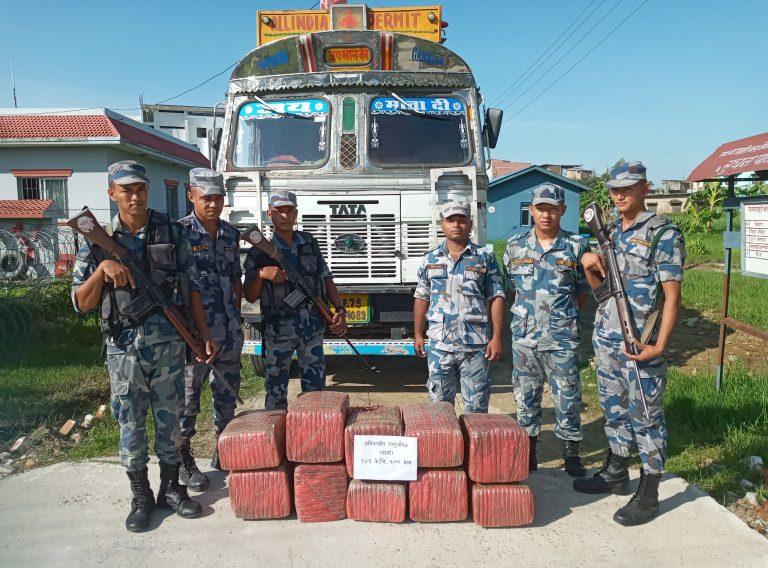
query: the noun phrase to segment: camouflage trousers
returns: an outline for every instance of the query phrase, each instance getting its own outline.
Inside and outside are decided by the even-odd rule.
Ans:
[[[196,420],[200,410],[200,401],[204,383],[207,378],[212,393],[213,411],[213,419],[217,434],[221,433],[229,422],[234,418],[236,405],[236,398],[224,388],[218,385],[209,367],[201,364],[187,364],[184,372],[185,394],[185,402],[183,411],[180,421],[182,438],[192,437],[196,432]],[[213,363],[214,367],[235,392],[239,392],[241,375],[242,336],[236,337],[228,337],[219,343],[221,349]]]
[[[538,436],[541,430],[542,412],[541,404],[545,377],[549,382],[555,409],[555,435],[562,440],[578,441],[582,439],[580,410],[582,399],[582,392],[577,363],[577,353],[575,349],[542,351],[512,342],[513,363],[512,383],[518,410],[518,422],[527,432],[529,436]]]
[[[667,430],[663,406],[663,395],[666,383],[667,365],[664,356],[637,366],[650,417],[650,421],[645,417],[641,393],[634,370],[628,364],[624,351],[623,341],[614,342],[594,335],[593,342],[598,380],[599,397],[606,419],[605,430],[611,450],[621,456],[629,456],[634,438],[637,443],[644,469],[649,473],[661,473],[667,456]]]
[[[291,363],[294,351],[297,355],[300,372],[302,392],[319,391],[325,389],[325,358],[323,350],[323,328],[309,334],[297,333],[293,321],[287,320],[275,325],[266,326],[263,343],[266,369],[265,386],[265,409],[270,410],[287,408],[287,394]]]
[[[427,349],[427,359],[429,376],[426,384],[429,398],[433,402],[445,401],[454,404],[457,390],[457,384],[460,380],[461,392],[466,413],[488,413],[491,385],[489,374],[489,361],[485,357],[485,350],[478,350],[451,352],[438,349],[434,346],[434,342],[429,342]]]
[[[153,411],[155,436],[155,452],[162,463],[175,464],[180,462],[181,433],[179,426],[179,417],[182,409],[184,393],[183,376],[185,345],[181,340],[154,344],[124,353],[109,354],[106,361],[110,377],[111,397],[110,405],[112,413],[120,427],[120,439],[119,452],[121,463],[129,470],[137,471],[143,469],[149,461],[146,423],[149,407]]]

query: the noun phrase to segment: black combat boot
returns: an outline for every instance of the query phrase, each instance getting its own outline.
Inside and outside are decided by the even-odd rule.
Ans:
[[[218,450],[218,441],[220,434],[218,431],[216,434],[216,441],[213,456],[210,463],[211,467],[218,471],[222,471],[222,468],[220,464]]]
[[[579,442],[572,440],[563,440],[563,455],[565,466],[565,470],[568,475],[572,477],[582,477],[586,476],[587,472],[581,461],[579,454]]]
[[[629,502],[615,513],[613,518],[618,523],[625,526],[633,526],[642,524],[648,522],[657,515],[659,507],[658,494],[658,489],[662,476],[661,474],[650,474],[641,469],[641,474],[640,483],[637,490]]]
[[[573,485],[574,489],[579,492],[591,494],[597,494],[612,493],[622,495],[628,495],[630,492],[629,473],[628,468],[630,458],[616,455],[608,448],[606,461],[604,466],[590,478],[578,478],[574,480]]]
[[[191,442],[190,438],[184,438],[182,442],[181,452],[182,458],[182,463],[180,469],[180,478],[182,483],[186,484],[188,488],[194,491],[201,491],[205,490],[209,483],[209,478],[198,469],[191,447]]]
[[[193,518],[199,516],[202,511],[202,506],[197,502],[191,499],[188,494],[186,486],[178,484],[180,464],[169,464],[160,462],[161,485],[158,492],[157,503],[158,508],[171,508],[180,516],[186,518]]]
[[[533,471],[537,471],[538,467],[537,458],[537,444],[538,436],[529,436],[529,472]]]
[[[149,525],[151,514],[155,507],[155,499],[148,480],[148,471],[146,467],[139,471],[135,471],[127,470],[127,474],[130,480],[133,495],[131,512],[126,519],[125,524],[128,531],[135,532],[143,532]]]

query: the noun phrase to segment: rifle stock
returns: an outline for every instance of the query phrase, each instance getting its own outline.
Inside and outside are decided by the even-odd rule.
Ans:
[[[245,241],[277,262],[281,269],[285,271],[291,284],[296,288],[283,300],[294,309],[305,302],[312,302],[322,316],[329,325],[333,324],[333,315],[324,300],[317,295],[292,263],[285,258],[277,247],[265,237],[257,225],[252,225],[240,235],[241,240]],[[346,335],[342,337],[368,370],[375,370]]]
[[[108,253],[125,266],[131,273],[136,283],[138,292],[147,295],[142,299],[144,304],[159,308],[197,358],[205,361],[208,357],[204,342],[195,329],[190,327],[184,316],[151,281],[149,277],[130,251],[116,242],[98,222],[94,215],[88,208],[84,208],[79,214],[68,220],[66,224],[82,235],[90,242],[98,246]],[[208,365],[218,383],[242,405],[243,401],[238,394],[213,365]]]
[[[624,285],[616,256],[610,228],[604,225],[600,209],[594,201],[584,211],[583,218],[597,239],[601,254],[605,264],[606,276],[602,284],[592,292],[598,304],[611,298],[615,299],[619,319],[626,352],[637,355],[641,352],[639,336],[630,303]],[[630,360],[630,366],[634,369],[646,418],[650,420],[649,412],[638,369],[636,362]]]

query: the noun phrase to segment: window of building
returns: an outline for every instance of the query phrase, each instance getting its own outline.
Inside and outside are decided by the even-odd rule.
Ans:
[[[530,203],[522,203],[521,205],[520,222],[520,226],[526,227],[532,225],[532,221],[530,213]]]
[[[680,213],[682,210],[682,201],[674,200],[670,202],[670,212],[673,213]]]
[[[55,211],[58,219],[65,219],[69,217],[67,187],[67,177],[18,177],[18,198],[22,200],[32,200],[49,199],[54,202],[50,210]]]
[[[206,128],[202,127],[198,127],[196,128],[197,138],[206,138],[207,136],[207,132]]]
[[[655,202],[646,202],[646,208],[650,211],[656,213],[658,208],[658,204]]]
[[[165,185],[166,195],[166,210],[170,217],[175,220],[179,218],[179,207],[178,186],[178,182],[174,183],[169,183],[167,180]]]

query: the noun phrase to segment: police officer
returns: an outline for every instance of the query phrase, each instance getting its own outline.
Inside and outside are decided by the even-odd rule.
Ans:
[[[446,238],[438,247],[427,252],[418,271],[414,305],[414,347],[417,355],[428,360],[429,377],[426,385],[430,400],[454,403],[459,379],[465,412],[488,412],[491,384],[488,372],[490,362],[502,357],[502,334],[504,314],[504,293],[500,270],[494,254],[468,240],[472,226],[469,207],[466,203],[450,201],[443,205],[441,211],[441,228]],[[426,335],[429,340],[425,351],[424,321],[430,323]],[[488,307],[489,303],[493,336],[489,338]]]
[[[658,512],[658,488],[667,453],[667,431],[663,407],[663,396],[667,372],[665,352],[678,316],[683,268],[686,256],[684,239],[678,228],[645,208],[645,198],[649,191],[645,166],[639,161],[621,161],[611,171],[611,177],[607,184],[620,217],[610,228],[617,259],[641,342],[639,356],[626,353],[615,301],[613,297],[599,306],[596,316],[593,340],[601,405],[606,418],[605,429],[609,444],[606,463],[593,477],[574,481],[576,491],[593,494],[608,493],[629,494],[628,466],[633,438],[637,443],[642,463],[640,485],[630,502],[615,513],[614,520],[622,525],[637,525],[652,519]],[[595,288],[605,276],[605,264],[600,256],[588,252],[581,260],[591,285]],[[640,383],[629,361],[635,361],[640,375]],[[650,419],[644,413],[642,396],[647,404]]]
[[[240,304],[242,295],[241,274],[239,255],[239,232],[234,226],[220,219],[224,203],[225,192],[222,174],[209,169],[195,168],[190,171],[190,187],[188,196],[194,207],[191,214],[179,220],[188,237],[197,269],[198,281],[210,336],[221,347],[213,364],[221,377],[228,382],[234,392],[239,391],[243,337],[240,316]],[[217,438],[234,416],[236,403],[235,396],[214,381],[210,367],[192,363],[185,367],[185,406],[180,420],[182,437],[182,456],[181,479],[191,489],[199,491],[207,487],[209,480],[197,467],[191,447],[191,439],[195,432],[196,419],[200,409],[200,399],[204,380],[208,377],[212,392],[214,425]],[[211,466],[219,469],[218,452],[215,448]]]
[[[127,471],[133,493],[132,508],[126,520],[126,529],[135,532],[146,530],[154,507],[172,508],[182,517],[197,517],[201,512],[201,505],[189,498],[186,487],[178,483],[181,441],[179,418],[184,398],[183,371],[185,359],[185,343],[162,313],[152,312],[141,321],[133,321],[126,313],[128,304],[136,297],[136,282],[125,266],[110,258],[107,251],[85,242],[77,255],[73,271],[72,300],[76,311],[84,313],[99,306],[106,344],[111,393],[111,410],[120,427],[120,459]],[[107,228],[113,239],[128,250],[147,266],[150,277],[174,304],[183,308],[190,307],[193,320],[205,343],[209,363],[215,357],[218,347],[209,337],[194,264],[188,240],[180,225],[171,222],[167,214],[147,209],[149,182],[144,166],[134,161],[120,161],[108,167],[109,197],[117,206],[118,211]],[[161,484],[156,501],[149,484],[147,471],[148,455],[146,428],[147,412],[151,406],[154,418],[155,447],[160,463]]]
[[[300,370],[302,392],[323,390],[325,386],[325,361],[323,349],[323,333],[327,324],[311,301],[294,310],[283,301],[295,289],[275,261],[255,248],[250,248],[245,261],[244,295],[249,302],[255,302],[259,297],[264,325],[263,340],[266,364],[265,391],[265,409],[287,409],[287,394],[290,366],[293,353],[297,353]],[[294,230],[298,213],[296,195],[288,191],[272,192],[268,198],[268,215],[273,225],[272,243],[280,249],[287,262],[291,262],[302,275],[307,283],[323,301],[330,301],[336,310],[329,330],[334,334],[343,336],[347,330],[345,310],[331,273],[314,237],[308,232]]]
[[[580,338],[579,325],[579,309],[585,302],[590,288],[580,264],[581,256],[589,249],[586,240],[560,227],[560,220],[566,209],[563,188],[550,182],[533,187],[530,209],[534,227],[509,238],[503,260],[506,278],[514,303],[511,308],[512,316],[513,384],[518,410],[518,421],[530,437],[529,470],[537,470],[537,445],[542,415],[541,404],[544,380],[548,379],[555,408],[555,435],[562,440],[565,471],[575,477],[587,475],[579,456],[579,443],[582,438],[580,411],[582,395],[578,366],[577,350]]]

